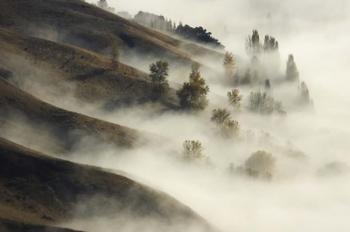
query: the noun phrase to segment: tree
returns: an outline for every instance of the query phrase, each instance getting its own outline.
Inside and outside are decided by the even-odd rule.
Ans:
[[[249,36],[246,42],[246,50],[248,54],[254,56],[260,53],[261,51],[260,37],[258,32],[257,30],[253,30],[251,36]]]
[[[200,141],[192,140],[186,140],[183,144],[183,155],[185,159],[192,160],[199,160],[204,158],[203,151],[203,147],[201,142]]]
[[[236,121],[231,119],[231,115],[230,112],[225,109],[214,109],[212,113],[211,121],[215,123],[220,130],[221,134],[225,137],[230,137],[235,136],[239,134],[239,123]]]
[[[263,47],[265,52],[272,52],[278,50],[279,46],[278,42],[274,37],[267,35],[265,35],[264,42],[264,43]]]
[[[286,70],[286,80],[291,81],[298,81],[299,79],[299,72],[297,68],[296,64],[294,60],[294,57],[291,53],[288,58]]]
[[[268,179],[271,179],[275,170],[275,163],[276,163],[275,159],[272,155],[272,154],[265,151],[259,151],[255,152],[245,161],[244,165],[244,169],[245,173],[252,177]]]
[[[228,98],[229,102],[234,108],[234,109],[239,110],[240,110],[242,98],[242,95],[240,95],[239,89],[235,89],[227,93]]]
[[[208,105],[208,101],[206,96],[209,91],[209,87],[207,86],[205,81],[201,76],[201,74],[199,70],[199,66],[198,64],[194,64],[193,66],[192,64],[192,70],[189,78],[189,82],[185,82],[180,90],[177,91],[177,97],[178,95],[180,101],[180,105],[185,109],[199,110],[203,110]]]
[[[286,113],[283,108],[282,103],[274,100],[274,98],[265,92],[258,91],[256,92],[251,92],[250,95],[249,109],[253,112],[263,114],[271,114],[275,112],[282,114],[286,114]]]
[[[308,104],[312,102],[311,98],[310,97],[310,93],[308,88],[305,82],[301,82],[299,90],[300,90],[300,98],[302,103],[304,104]]]
[[[108,5],[107,0],[100,0],[97,2],[97,6],[103,9],[107,9],[108,7]]]
[[[235,62],[233,54],[229,52],[226,52],[224,58],[224,63],[225,73],[227,77],[232,78],[234,76],[235,68]]]
[[[168,90],[169,89],[169,85],[167,79],[169,67],[168,63],[164,61],[157,61],[157,62],[150,65],[150,75],[149,75],[152,81],[153,87],[153,97],[154,99],[158,99],[164,95]]]

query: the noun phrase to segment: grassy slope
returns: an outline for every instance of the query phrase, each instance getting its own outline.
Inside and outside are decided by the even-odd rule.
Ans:
[[[83,203],[85,209],[80,211],[79,217],[90,217],[97,213],[101,216],[111,215],[125,210],[136,217],[152,216],[161,222],[175,223],[178,219],[184,222],[196,222],[205,228],[209,228],[205,221],[194,213],[191,209],[181,204],[174,199],[162,193],[150,189],[122,176],[109,173],[95,167],[80,165],[65,161],[48,157],[41,154],[0,138],[0,218],[25,222],[51,224],[68,220],[75,214],[74,210],[79,203]],[[89,204],[89,199],[98,196],[98,200],[93,205]]]
[[[78,0],[33,0],[29,1],[23,0],[2,0],[0,3],[0,9],[6,9],[0,16],[0,25],[18,30],[18,31],[36,35],[40,27],[41,32],[45,27],[48,31],[53,31],[59,34],[55,38],[59,41],[82,46],[88,49],[103,53],[111,47],[111,38],[115,38],[121,48],[128,52],[134,51],[157,57],[164,58],[175,59],[181,62],[190,63],[192,57],[208,55],[221,58],[222,54],[200,46],[193,43],[183,42],[161,33],[142,26],[100,9],[94,6]]]
[[[22,83],[32,73],[30,82],[40,82],[51,83],[46,86],[56,88],[66,86],[65,83],[72,87],[64,90],[83,101],[91,103],[96,102],[103,102],[108,105],[113,106],[117,106],[118,104],[143,103],[151,100],[152,90],[152,86],[148,75],[129,66],[119,63],[112,70],[110,59],[89,51],[76,47],[64,45],[37,38],[29,37],[0,28],[0,47],[3,51],[0,54],[0,64],[8,69],[13,71],[15,76],[19,77]],[[175,95],[175,90],[170,90],[168,96],[164,97],[161,101],[165,106],[172,108],[177,108],[178,101]],[[41,74],[35,70],[47,70]],[[24,62],[18,62],[21,58]]]
[[[75,142],[78,142],[81,135],[85,135],[100,139],[106,142],[111,142],[120,146],[129,147],[136,144],[140,135],[134,130],[118,125],[99,120],[83,115],[58,108],[44,102],[16,88],[4,80],[0,79],[0,116],[7,121],[16,122],[14,116],[21,115],[25,116],[28,120],[29,124],[45,126],[51,130],[53,137],[57,138],[60,141],[65,141],[68,150]]]

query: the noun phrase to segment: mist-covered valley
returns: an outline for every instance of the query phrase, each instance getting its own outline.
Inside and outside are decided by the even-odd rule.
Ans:
[[[0,151],[1,155],[0,188],[0,227],[7,231],[27,231],[31,224],[60,227],[84,231],[254,231],[349,231],[350,225],[345,215],[350,209],[350,161],[348,156],[350,132],[349,117],[348,75],[349,35],[346,30],[350,24],[348,1],[254,1],[159,1],[113,0],[105,1],[51,0],[47,3],[37,0],[30,2],[4,0],[0,5],[5,11],[0,14]]]

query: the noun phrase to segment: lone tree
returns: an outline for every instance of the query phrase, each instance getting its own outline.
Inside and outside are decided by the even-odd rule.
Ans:
[[[300,94],[300,98],[302,103],[304,104],[308,104],[312,103],[312,101],[310,97],[310,93],[308,88],[305,82],[301,82],[301,84],[299,88]]]
[[[224,57],[224,61],[223,66],[224,64],[225,73],[228,78],[233,78],[235,70],[235,62],[233,54],[229,52],[226,52]]]
[[[183,144],[183,155],[185,159],[190,160],[199,160],[205,158],[205,157],[203,154],[203,147],[201,142],[200,141],[192,140],[186,140]]]
[[[276,163],[275,159],[272,155],[272,154],[265,151],[258,151],[254,153],[245,161],[244,168],[243,168],[246,173],[247,174],[252,177],[267,179],[271,179],[273,176],[275,169],[275,163]]]
[[[201,77],[201,74],[199,70],[199,66],[198,64],[194,64],[193,66],[192,64],[192,69],[191,73],[189,77],[189,82],[185,82],[180,90],[177,91],[177,96],[178,96],[180,100],[180,104],[184,109],[201,110],[205,109],[205,108],[208,104],[208,100],[206,96],[209,92],[209,88],[206,84],[205,80]]]
[[[225,137],[229,137],[236,136],[239,134],[239,123],[236,121],[231,119],[231,116],[230,112],[225,109],[214,109],[212,113],[211,121],[215,123],[220,130],[221,134]]]
[[[294,60],[294,57],[291,53],[288,58],[286,70],[286,80],[291,81],[298,81],[299,79],[299,72],[297,68],[296,64]]]
[[[157,62],[150,65],[150,75],[149,75],[152,81],[153,87],[153,97],[155,100],[160,98],[161,97],[168,91],[169,87],[169,85],[167,79],[169,67],[168,63],[164,61],[157,61]]]
[[[239,111],[241,106],[242,96],[243,95],[240,95],[239,89],[235,89],[227,93],[228,98],[229,102],[234,108],[235,110]]]

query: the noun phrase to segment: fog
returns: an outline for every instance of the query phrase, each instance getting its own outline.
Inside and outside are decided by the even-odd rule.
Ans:
[[[163,15],[174,20],[196,26],[201,25],[210,31],[243,63],[248,60],[245,50],[245,40],[253,29],[258,29],[262,38],[266,33],[276,37],[280,44],[280,74],[284,73],[288,54],[293,53],[300,72],[300,78],[307,83],[314,103],[312,110],[301,109],[294,106],[289,95],[298,87],[282,85],[273,88],[274,97],[284,103],[288,116],[254,114],[245,109],[251,88],[247,86],[240,88],[243,98],[243,110],[237,114],[227,102],[227,92],[235,87],[220,81],[203,69],[202,74],[210,88],[208,109],[197,114],[169,111],[158,114],[151,105],[126,107],[109,113],[94,105],[79,105],[75,101],[56,99],[51,95],[46,100],[66,109],[80,112],[98,118],[152,133],[165,139],[126,151],[110,146],[99,145],[98,154],[86,144],[82,144],[79,150],[70,156],[73,161],[108,168],[168,194],[187,205],[221,231],[274,232],[327,231],[350,232],[350,224],[347,217],[350,207],[349,165],[350,111],[349,75],[350,33],[346,31],[350,25],[350,3],[345,0],[304,1],[252,0],[182,0],[174,1],[108,0],[117,11],[127,11],[134,14],[141,10]],[[272,180],[255,179],[244,174],[228,171],[231,163],[236,167],[242,166],[251,154],[259,150],[269,151],[277,161]],[[139,226],[131,217],[126,218],[116,215],[117,219],[96,219],[95,223],[74,220],[66,225],[85,230],[101,231],[125,220],[131,224],[120,227],[121,231],[130,232],[143,228],[147,231],[157,231],[159,225],[141,221]],[[240,123],[240,135],[233,139],[222,138],[210,118],[213,109],[222,107],[230,110],[234,119]],[[183,159],[182,144],[186,140],[200,140],[204,148],[203,153],[209,158],[208,162],[188,162]],[[187,78],[189,71],[173,70],[170,63],[170,75],[171,85],[176,88]],[[134,59],[124,61],[146,71],[145,63]],[[221,61],[211,65],[220,71]],[[326,166],[336,162],[334,169]],[[43,91],[41,97],[49,94]]]

